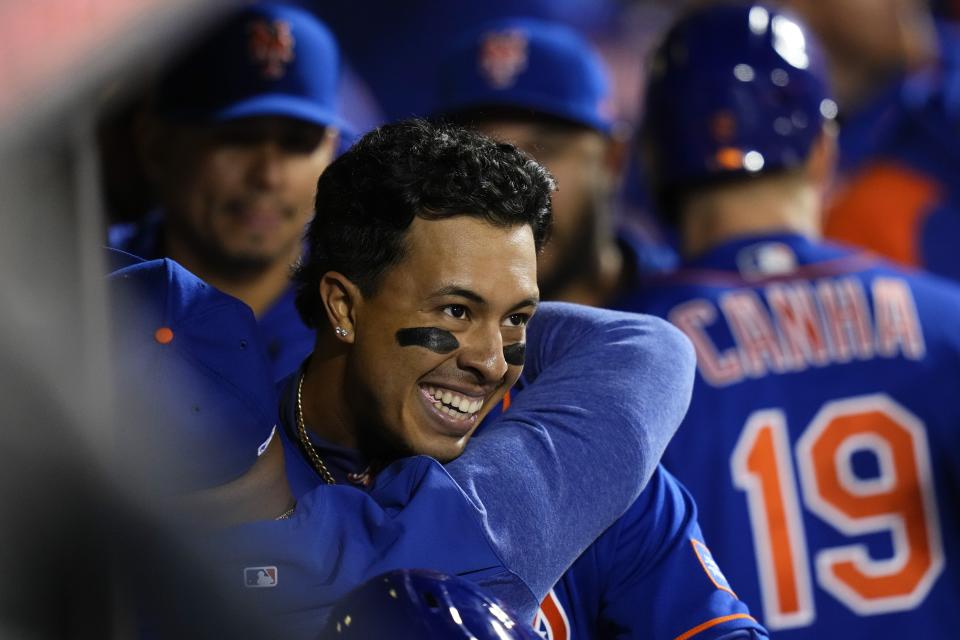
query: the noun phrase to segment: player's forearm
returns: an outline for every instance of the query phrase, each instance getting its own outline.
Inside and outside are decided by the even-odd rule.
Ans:
[[[688,340],[666,323],[654,318],[567,305],[544,304],[529,331],[527,385],[514,402],[510,410],[476,436],[462,457],[446,467],[472,498],[482,504],[488,530],[506,565],[521,576],[540,599],[588,544],[628,508],[649,479],[665,447],[685,413],[692,387],[694,359]]]

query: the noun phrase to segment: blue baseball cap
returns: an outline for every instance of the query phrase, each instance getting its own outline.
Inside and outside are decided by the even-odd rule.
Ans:
[[[108,287],[119,400],[123,401],[119,438],[123,452],[156,464],[149,472],[159,474],[173,492],[208,488],[234,480],[250,469],[269,440],[277,421],[277,397],[267,356],[261,344],[255,318],[248,306],[207,284],[170,259],[139,262],[109,274]]]
[[[523,109],[577,123],[608,134],[614,123],[610,83],[605,65],[594,49],[574,31],[565,26],[528,18],[507,18],[490,22],[456,40],[440,65],[432,114],[437,117],[453,115],[459,112],[481,110],[486,107],[503,107]]]
[[[344,124],[337,111],[337,93],[340,59],[337,44],[331,32],[310,13],[299,8],[278,4],[263,3],[249,6],[234,14],[165,73],[158,85],[155,104],[157,113],[168,120],[196,123],[220,122],[253,116],[285,116],[324,126],[343,128]]]

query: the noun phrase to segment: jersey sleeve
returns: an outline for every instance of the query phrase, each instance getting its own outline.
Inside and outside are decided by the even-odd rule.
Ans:
[[[562,304],[543,304],[529,329],[523,387],[510,408],[475,436],[463,455],[446,467],[481,512],[486,531],[504,565],[519,575],[532,594],[518,613],[531,619],[539,602],[575,559],[630,506],[652,475],[668,441],[680,423],[688,405],[693,381],[694,355],[689,341],[668,323],[652,317]]]
[[[521,619],[532,620],[539,601],[588,545],[627,509],[645,485],[689,403],[693,376],[693,349],[678,331],[656,318],[562,305],[544,305],[543,318],[531,329],[528,342],[528,386],[510,409],[475,436],[459,459],[445,466],[423,456],[400,460],[379,475],[368,494],[351,487],[321,485],[302,497],[291,520],[246,524],[216,538],[216,550],[227,555],[224,579],[242,600],[256,604],[293,633],[318,629],[332,602],[363,581],[390,569],[424,567],[469,578],[514,609]]]
[[[646,490],[624,515],[599,541],[596,556],[604,586],[599,621],[603,637],[620,640],[648,638],[712,640],[767,638],[766,630],[751,616],[746,604],[739,600],[706,546],[698,524],[695,502],[683,486],[663,468],[659,467]]]
[[[321,485],[302,496],[291,519],[248,523],[201,539],[197,555],[212,560],[223,595],[231,604],[283,631],[283,638],[315,638],[335,602],[368,579],[394,569],[427,567],[446,574],[464,576],[514,608],[529,591],[520,578],[502,564],[487,534],[478,511],[439,462],[423,455],[399,460],[378,475],[370,494],[346,485]]]

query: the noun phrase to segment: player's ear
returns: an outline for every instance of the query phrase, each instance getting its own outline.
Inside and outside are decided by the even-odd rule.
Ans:
[[[356,316],[363,297],[358,287],[347,277],[337,271],[328,271],[321,278],[319,284],[319,294],[331,328],[342,330],[335,332],[336,337],[343,342],[352,344],[355,338]]]
[[[631,146],[629,132],[625,127],[615,127],[613,131],[609,136],[604,160],[606,167],[615,182],[617,182],[623,178],[626,167],[630,157]]]
[[[340,141],[340,131],[335,127],[329,126],[325,128],[323,141],[321,143],[322,150],[324,158],[324,167],[326,167],[335,157]]]

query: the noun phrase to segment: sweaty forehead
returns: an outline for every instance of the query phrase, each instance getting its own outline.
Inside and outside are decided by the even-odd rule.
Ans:
[[[455,286],[468,289],[491,301],[514,304],[516,300],[537,295],[536,278],[537,258],[532,229],[527,225],[499,227],[478,218],[465,215],[438,220],[414,219],[406,237],[406,249],[404,258],[394,270],[396,277],[404,279],[418,296],[424,298],[443,287]]]

